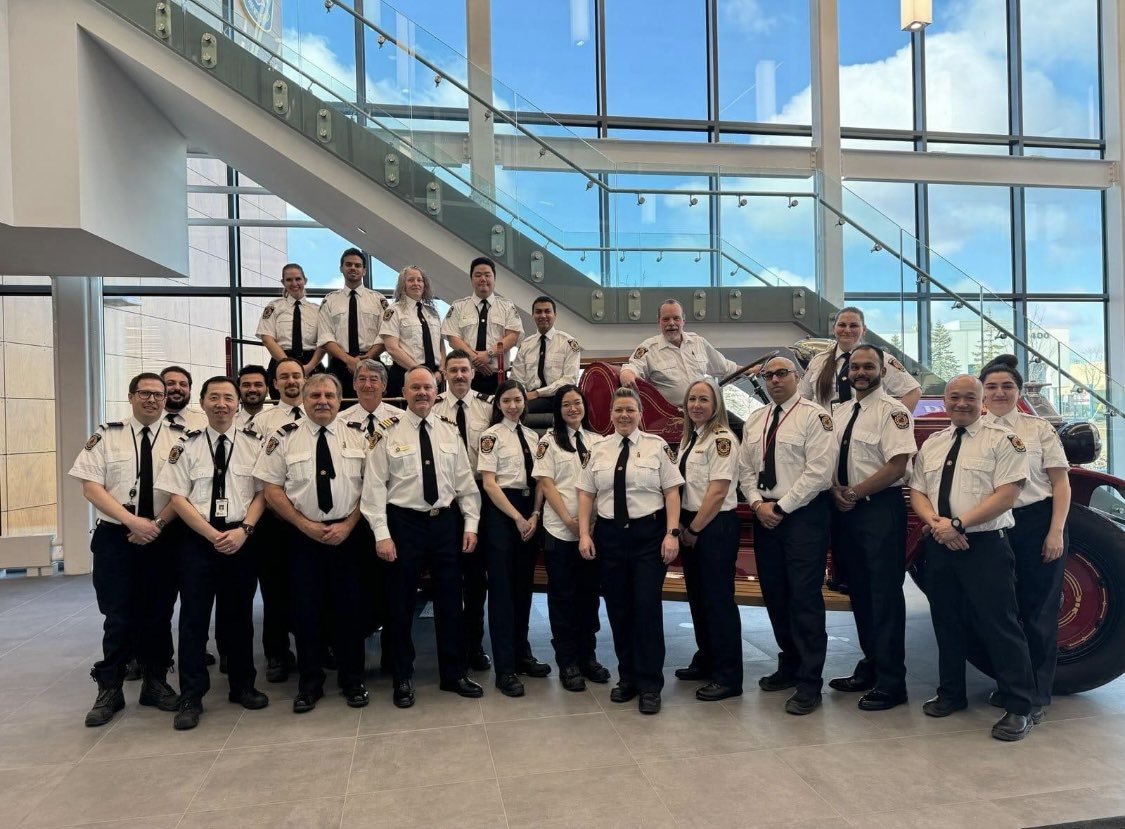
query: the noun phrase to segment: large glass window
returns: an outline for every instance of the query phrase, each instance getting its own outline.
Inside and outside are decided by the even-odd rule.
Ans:
[[[912,293],[915,289],[915,273],[907,264],[916,260],[917,248],[914,233],[915,187],[907,183],[849,181],[843,192],[844,212],[851,221],[843,225],[844,255],[844,286],[847,293],[869,292]]]
[[[900,31],[900,5],[898,0],[840,0],[838,10],[841,123],[846,127],[910,129],[913,125],[912,74],[912,49],[909,36]]]
[[[936,5],[933,24],[925,30],[926,72],[926,127],[933,131],[958,132],[1008,133],[1007,0],[973,0],[973,2],[954,2]]]
[[[809,179],[750,178],[723,178],[723,190],[731,191],[777,192],[777,196],[763,195],[746,197],[746,204],[740,206],[738,196],[725,196],[720,201],[720,225],[726,259],[722,264],[722,285],[788,284],[815,287],[814,202],[812,198],[792,196],[788,194],[807,192],[813,188]]]
[[[1011,238],[1011,197],[1009,188],[1002,187],[949,185],[932,185],[928,187],[930,246],[935,253],[931,258],[930,273],[947,288],[972,298],[978,282],[993,292],[1004,293],[1012,291]]]
[[[1020,0],[1023,108],[1024,133],[1028,135],[1062,137],[1100,137],[1100,110],[1098,22],[1099,0]]]
[[[1048,188],[1025,188],[1027,291],[1032,292],[1059,293],[1102,293],[1105,288],[1103,253],[1103,214],[1101,193],[1096,191]]]

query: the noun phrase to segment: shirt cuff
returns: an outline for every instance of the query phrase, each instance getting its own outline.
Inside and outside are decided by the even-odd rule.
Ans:
[[[391,537],[388,526],[385,524],[381,524],[372,528],[376,541],[384,541],[390,539]]]
[[[464,532],[470,532],[476,534],[478,531],[479,519],[465,519]]]

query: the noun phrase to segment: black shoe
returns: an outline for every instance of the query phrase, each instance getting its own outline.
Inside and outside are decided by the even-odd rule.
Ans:
[[[484,690],[482,686],[464,676],[453,682],[442,682],[439,686],[440,690],[455,693],[463,697],[470,698],[479,698],[483,696]]]
[[[849,586],[847,582],[843,581],[838,581],[834,579],[826,579],[825,586],[830,590],[844,594],[849,594]]]
[[[348,706],[354,708],[362,708],[367,706],[370,698],[369,693],[365,686],[362,683],[358,685],[342,691]]]
[[[287,659],[278,657],[270,657],[267,659],[266,678],[268,683],[282,683],[288,680],[290,672],[290,665]]]
[[[609,670],[602,665],[595,659],[580,662],[578,667],[582,675],[587,679],[595,683],[604,684],[610,680],[611,674]]]
[[[1042,721],[1045,715],[1046,707],[1044,706],[1038,706],[1033,708],[1029,715],[1033,725],[1039,725]]]
[[[550,665],[540,661],[532,655],[517,661],[516,669],[516,673],[535,678],[543,678],[551,675],[552,669]]]
[[[224,654],[220,654],[219,659],[219,672],[224,675],[228,674],[229,668],[229,661],[228,656]]]
[[[891,692],[875,689],[863,695],[858,702],[858,709],[868,711],[878,711],[887,710],[906,703],[908,700],[906,692]]]
[[[205,652],[204,661],[205,666],[209,667],[216,665],[216,660],[214,655],[209,652]]]
[[[467,664],[470,670],[481,672],[490,670],[492,666],[492,662],[488,654],[481,649],[468,655]]]
[[[252,686],[239,692],[231,692],[227,695],[229,701],[240,705],[249,710],[258,710],[266,707],[269,702],[269,697]]]
[[[676,679],[686,681],[701,681],[709,679],[710,675],[709,672],[705,671],[701,668],[694,665],[689,666],[676,669],[675,674]]]
[[[136,659],[130,659],[126,666],[124,678],[125,681],[137,681],[143,679],[143,670]]]
[[[310,692],[299,692],[292,702],[293,712],[297,714],[307,713],[315,709],[317,701],[323,696],[323,690],[317,689],[316,691]]]
[[[144,677],[138,701],[140,705],[157,707],[160,711],[173,712],[178,711],[179,703],[179,696],[167,682],[165,676],[157,673],[151,673]]]
[[[872,690],[875,686],[875,679],[855,674],[850,676],[834,678],[829,681],[829,687],[835,690],[843,692],[864,692]]]
[[[415,693],[413,679],[407,679],[396,683],[393,690],[393,702],[396,707],[401,708],[408,708],[414,705],[415,701]]]
[[[710,683],[696,690],[696,698],[702,701],[717,701],[742,695],[743,692],[741,688],[736,688],[715,683]]]
[[[967,708],[967,701],[955,701],[943,698],[940,696],[935,696],[923,704],[923,713],[929,716],[938,718],[948,716],[956,712]]]
[[[522,697],[525,693],[525,689],[522,683],[515,674],[499,674],[496,678],[495,684],[497,689],[506,696],[513,697]]]
[[[661,696],[659,692],[642,692],[639,699],[638,708],[641,714],[652,715],[659,713],[661,706]]]
[[[799,690],[788,698],[785,704],[785,711],[790,714],[797,715],[806,715],[811,713],[822,704],[822,695],[818,692],[805,692]]]
[[[85,726],[90,727],[96,727],[104,725],[111,721],[115,714],[124,708],[125,704],[124,696],[120,686],[103,685],[99,682],[99,690],[94,705],[85,717]]]
[[[760,688],[765,691],[779,691],[796,687],[796,680],[788,673],[778,670],[772,674],[760,678],[758,683]]]
[[[630,683],[620,682],[611,690],[610,700],[615,703],[627,703],[636,697],[638,692],[635,686]]]
[[[173,723],[174,730],[189,730],[195,728],[198,724],[203,708],[200,700],[192,698],[185,698],[180,701],[179,709],[174,718]]]
[[[1002,709],[1006,707],[1005,699],[1002,693],[998,690],[993,690],[988,697],[988,704],[991,706]]]
[[[992,727],[991,736],[998,740],[1012,742],[1024,739],[1028,734],[1034,724],[1030,715],[1021,715],[1008,712]]]
[[[565,668],[560,668],[560,680],[565,690],[573,692],[582,692],[586,690],[585,680],[582,675],[580,669],[576,666],[570,666]]]

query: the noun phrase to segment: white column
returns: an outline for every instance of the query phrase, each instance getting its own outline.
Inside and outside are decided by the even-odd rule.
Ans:
[[[842,207],[841,179],[842,175],[841,151],[837,0],[809,0],[810,22],[810,46],[812,137],[816,168],[823,173],[821,194],[826,201],[838,208]],[[834,214],[822,208],[817,213],[817,264],[821,282],[818,289],[827,300],[839,306],[844,304],[842,228],[838,226]]]
[[[1103,2],[1101,6],[1102,51],[1104,58],[1103,76],[1104,123],[1107,159],[1116,163],[1117,167],[1113,185],[1106,192],[1105,242],[1108,300],[1106,374],[1120,382],[1125,378],[1125,198],[1121,178],[1121,167],[1125,146],[1125,57],[1122,50],[1125,37],[1125,15],[1116,2]],[[1125,465],[1125,417],[1110,418],[1109,468],[1120,475]],[[1123,401],[1113,400],[1119,407]]]
[[[491,20],[490,0],[466,0],[467,74],[469,89],[482,100],[493,103],[492,91]],[[492,195],[495,181],[494,121],[488,108],[471,98],[468,105],[469,123],[469,158],[472,181],[475,187],[487,194]],[[504,102],[514,108],[516,101]]]

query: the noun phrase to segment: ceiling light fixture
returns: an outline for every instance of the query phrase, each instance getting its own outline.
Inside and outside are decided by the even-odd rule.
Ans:
[[[919,32],[932,22],[932,0],[901,0],[901,30],[909,32]]]

